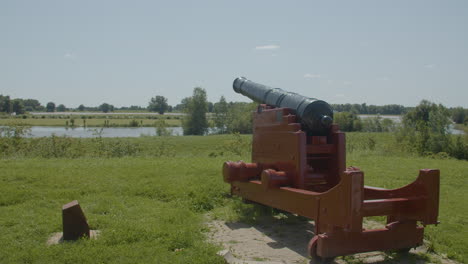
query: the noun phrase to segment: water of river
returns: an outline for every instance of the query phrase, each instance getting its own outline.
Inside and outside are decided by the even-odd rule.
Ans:
[[[97,137],[101,130],[101,128],[84,128],[82,127],[74,128],[56,127],[38,126],[32,126],[30,134],[28,137],[48,137],[54,134],[57,136],[62,136],[75,137],[86,138]],[[110,128],[102,128],[101,137],[129,137],[152,136],[156,136],[156,129],[153,127],[137,127],[133,128],[127,127],[114,127]],[[170,130],[172,135],[183,135],[183,131],[182,127],[172,127],[168,128]]]
[[[56,127],[38,126],[32,126],[30,134],[28,137],[38,138],[36,137],[48,137],[54,134],[57,136],[66,136],[71,137],[86,138],[97,137],[99,132],[100,132],[101,128],[81,128],[83,127],[75,128]],[[155,128],[151,127],[139,127],[135,128],[123,127],[121,128],[102,128],[102,137],[130,137],[151,136],[155,136],[156,132]],[[172,127],[167,129],[170,130],[172,135],[177,136],[183,135],[183,131],[182,127]],[[450,131],[452,135],[464,134],[464,132],[459,130],[454,129],[451,126]]]
[[[398,115],[380,115],[380,118],[383,119],[389,119],[393,121],[395,123],[401,123],[402,121],[402,116]],[[453,124],[452,124],[450,125],[449,126],[449,132],[454,135],[463,135],[464,133],[464,131],[455,129]],[[362,114],[357,116],[362,119],[373,118],[377,117],[377,115],[366,115]]]

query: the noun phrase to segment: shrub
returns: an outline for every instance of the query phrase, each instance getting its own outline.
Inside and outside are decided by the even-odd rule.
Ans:
[[[461,135],[459,137],[458,135],[450,151],[450,155],[458,159],[468,160],[468,145],[465,140],[465,143],[464,141]]]
[[[182,123],[183,127],[184,135],[203,135],[207,132],[208,128],[208,123],[206,118],[207,106],[207,97],[206,92],[203,88],[197,87],[194,88],[192,97],[186,99],[187,103],[186,115]]]
[[[257,103],[233,103],[229,105],[229,106],[226,118],[227,119],[225,123],[226,128],[223,132],[229,133],[233,133],[248,134],[252,133],[252,113],[255,109]]]
[[[403,127],[397,132],[397,141],[398,141],[414,150],[421,155],[427,155],[431,156],[435,155],[442,156],[446,155],[437,153],[447,153],[452,156],[458,158],[466,159],[467,146],[459,137],[456,142],[453,142],[452,137],[449,133],[449,126],[451,122],[449,118],[451,113],[441,104],[437,105],[428,101],[423,100],[419,105],[403,117]]]
[[[363,123],[362,125],[361,121],[355,113],[347,112],[337,112],[339,113],[334,113],[334,122],[338,124],[340,128],[340,130],[348,132],[355,131],[360,131],[363,127]]]
[[[155,124],[156,124],[156,134],[159,136],[170,136],[172,131],[167,128],[167,125],[163,119],[159,119]]]

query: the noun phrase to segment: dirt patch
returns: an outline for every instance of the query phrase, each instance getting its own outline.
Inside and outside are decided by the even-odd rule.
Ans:
[[[270,217],[251,224],[239,222],[233,223],[229,223],[222,221],[212,221],[207,224],[211,231],[209,235],[210,240],[215,243],[220,244],[224,249],[229,250],[231,257],[230,263],[239,263],[234,260],[243,262],[256,263],[266,262],[267,263],[310,263],[307,250],[307,244],[314,235],[314,226],[312,221],[307,221],[300,217],[290,216],[285,217]],[[347,263],[372,263],[376,264],[405,263],[414,263],[418,264],[429,263],[458,264],[454,261],[433,253],[428,253],[426,247],[422,246],[412,250],[407,254],[402,254],[378,252],[361,253],[343,257],[339,257],[335,259],[334,263],[342,264]],[[366,227],[379,225],[378,223],[371,221],[365,222]]]
[[[46,243],[48,246],[53,245],[60,244],[64,242],[63,237],[63,232],[56,232],[58,233],[53,233],[48,239]],[[98,238],[100,234],[100,230],[90,230],[90,239],[98,239]],[[70,241],[68,242],[72,242],[74,241]]]

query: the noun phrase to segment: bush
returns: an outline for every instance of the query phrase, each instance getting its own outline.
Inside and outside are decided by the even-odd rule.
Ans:
[[[359,131],[363,128],[363,126],[362,122],[355,113],[347,112],[337,112],[339,113],[334,113],[334,122],[338,124],[341,130],[346,132]]]
[[[167,128],[167,125],[163,119],[160,119],[155,123],[156,127],[156,135],[159,136],[170,136],[172,131]]]
[[[453,121],[454,122],[458,124],[462,124],[468,121],[468,109],[465,109],[461,107],[457,107],[451,110],[452,114],[451,117]]]
[[[187,105],[186,112],[187,114],[182,123],[183,127],[184,135],[203,135],[207,132],[208,128],[208,122],[206,118],[207,106],[207,98],[206,91],[199,87],[194,88],[192,97],[186,99]]]
[[[226,118],[227,119],[225,124],[226,126],[225,133],[233,133],[248,134],[252,133],[252,113],[255,109],[257,105],[256,103],[234,103],[229,105],[229,106]]]
[[[391,132],[395,131],[396,127],[396,125],[391,119],[385,118],[384,119],[379,115],[375,116],[377,117],[373,117],[367,118],[362,120],[362,131],[369,132]]]
[[[465,140],[465,143],[464,141],[461,135],[459,137],[458,135],[455,141],[451,148],[450,153],[450,155],[458,159],[467,160],[468,160],[468,145]],[[467,137],[468,137],[468,136],[464,135]]]
[[[451,124],[449,111],[441,104],[437,105],[428,101],[423,100],[416,108],[406,114],[403,118],[403,127],[397,132],[397,141],[401,142],[404,145],[408,146],[410,150],[414,150],[421,155],[438,156],[442,156],[446,155],[437,153],[448,153],[450,156],[461,159],[467,159],[466,155],[467,149],[466,143],[462,141],[460,136],[454,143],[452,137],[449,133],[449,125]]]
[[[95,138],[89,139],[74,138],[63,136],[52,135],[51,137],[35,138],[24,138],[28,134],[30,130],[28,126],[11,125],[10,126],[0,127],[0,157],[6,158],[17,157],[31,157],[54,158],[67,158],[90,157],[114,157],[135,156],[141,152],[141,146],[130,141],[118,139],[106,139],[102,138],[102,129],[94,131]],[[170,149],[170,145],[166,148]]]
[[[139,125],[140,125],[138,121],[133,119],[133,121],[132,119],[129,123],[129,127],[139,127]]]

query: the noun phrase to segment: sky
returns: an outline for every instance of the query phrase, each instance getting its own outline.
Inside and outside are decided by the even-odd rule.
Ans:
[[[194,87],[201,87],[206,90],[209,101],[216,102],[223,96],[229,101],[250,101],[232,90],[232,82],[236,77],[243,76],[253,81],[326,101],[331,104],[345,103],[392,104],[414,106],[424,99],[450,107],[459,106],[468,108],[468,1],[445,0],[435,1],[428,0],[310,1],[217,0],[180,1],[56,0],[27,1],[19,0],[0,0],[0,93],[15,98],[34,98],[45,104],[50,101],[72,107],[80,105],[95,106],[105,102],[118,107],[134,105],[147,106],[150,98],[159,95],[165,96],[172,106],[191,95]]]

